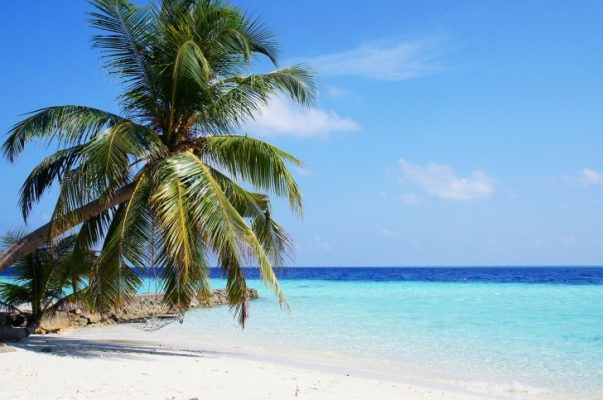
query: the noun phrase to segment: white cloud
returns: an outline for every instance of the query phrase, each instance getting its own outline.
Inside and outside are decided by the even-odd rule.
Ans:
[[[603,185],[603,174],[588,168],[584,168],[580,173],[578,177],[578,181],[584,186]]]
[[[388,81],[399,81],[434,74],[442,71],[446,68],[441,60],[445,50],[440,40],[424,39],[397,42],[392,44],[376,43],[365,44],[350,50],[310,58],[303,60],[323,75],[355,76]]]
[[[268,106],[264,107],[257,116],[248,126],[249,130],[260,135],[267,136],[293,136],[302,138],[317,137],[324,137],[336,132],[352,132],[360,130],[359,124],[350,118],[346,117],[342,117],[333,111],[328,112],[317,108],[304,108],[283,97],[275,97],[269,102]]]
[[[396,237],[400,236],[400,232],[396,231],[383,227],[379,225],[375,225],[377,230],[382,236],[390,238],[391,237]]]
[[[458,200],[472,200],[486,198],[490,196],[494,193],[494,181],[490,176],[483,172],[479,171],[474,171],[466,177],[457,177],[450,166],[435,163],[431,162],[424,166],[414,164],[403,159],[399,161],[402,180],[409,180],[417,184],[430,195],[445,199]]]

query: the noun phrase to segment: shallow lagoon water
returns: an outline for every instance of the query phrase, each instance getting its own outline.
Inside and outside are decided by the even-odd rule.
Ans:
[[[603,390],[603,270],[541,271],[530,270],[480,274],[475,270],[464,274],[457,269],[439,281],[433,277],[434,270],[424,272],[430,279],[389,277],[346,269],[337,273],[336,280],[327,270],[320,280],[320,271],[304,271],[282,276],[281,282],[292,311],[281,311],[273,295],[257,280],[250,280],[250,286],[260,289],[261,299],[252,302],[250,319],[244,332],[238,327],[227,307],[193,310],[187,314],[183,325],[172,325],[164,329],[169,333],[195,336],[201,341],[217,337],[242,346],[306,351],[381,361],[384,369],[398,368],[401,373],[427,377],[437,376],[444,382],[461,383],[469,388],[491,390],[495,388],[502,393],[530,393],[546,397],[563,397],[600,398]],[[213,280],[214,287],[224,287],[224,281],[219,278]]]

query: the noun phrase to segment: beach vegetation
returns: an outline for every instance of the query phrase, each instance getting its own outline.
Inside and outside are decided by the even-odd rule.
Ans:
[[[37,249],[14,263],[8,271],[10,277],[9,281],[0,282],[0,308],[13,313],[23,314],[23,306],[29,306],[26,319],[27,323],[26,331],[31,334],[45,318],[52,318],[63,306],[86,306],[90,295],[89,282],[95,260],[94,254],[89,251],[80,253],[75,251],[77,237],[73,235],[68,235],[55,240],[48,244]],[[6,249],[19,241],[25,234],[20,231],[6,233],[0,240],[2,249]]]

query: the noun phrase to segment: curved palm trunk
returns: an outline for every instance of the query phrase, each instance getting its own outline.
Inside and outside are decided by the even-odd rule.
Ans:
[[[0,274],[16,261],[29,254],[48,242],[50,233],[51,224],[47,223],[26,236],[10,248],[0,255]],[[81,215],[79,222],[67,225],[58,234],[62,233],[72,228],[82,222],[97,215],[102,212],[123,202],[129,200],[134,190],[135,184],[130,184],[125,186],[115,193],[115,195],[106,202],[96,200],[91,202],[77,210],[77,213]]]

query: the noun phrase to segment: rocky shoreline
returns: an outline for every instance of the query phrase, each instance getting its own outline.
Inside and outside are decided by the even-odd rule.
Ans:
[[[110,325],[120,323],[143,323],[151,319],[174,319],[179,317],[162,301],[163,294],[142,294],[137,295],[117,312],[102,314],[88,312],[73,306],[42,322],[35,333],[56,333],[68,328],[80,328],[90,326]],[[206,299],[193,301],[190,308],[205,308],[228,304],[227,292],[223,289],[217,289]],[[27,319],[20,315],[0,314],[0,325],[10,325],[14,327],[26,326]],[[257,290],[248,288],[248,294],[250,301],[259,298]]]

